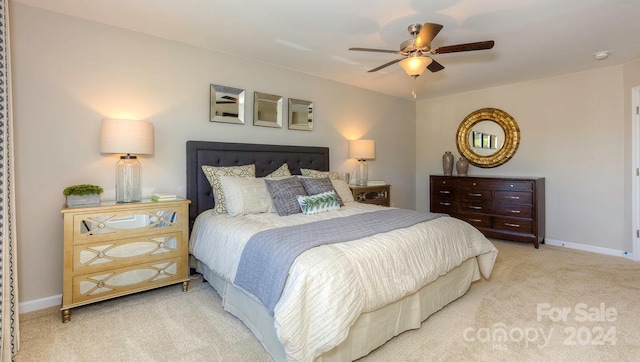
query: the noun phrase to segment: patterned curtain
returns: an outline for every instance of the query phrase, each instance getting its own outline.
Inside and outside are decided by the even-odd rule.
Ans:
[[[8,11],[8,0],[0,0],[0,274],[0,361],[13,361],[19,347],[18,324],[18,306],[17,261],[15,223],[15,207],[13,134],[11,106],[11,94]]]

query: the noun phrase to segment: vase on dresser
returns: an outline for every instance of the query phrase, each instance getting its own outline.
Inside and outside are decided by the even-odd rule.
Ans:
[[[458,175],[461,176],[467,176],[469,165],[468,161],[465,157],[460,157],[460,158],[456,163],[456,170]]]
[[[451,176],[453,171],[454,158],[451,152],[450,151],[446,151],[442,157],[443,169],[444,175],[447,176]]]

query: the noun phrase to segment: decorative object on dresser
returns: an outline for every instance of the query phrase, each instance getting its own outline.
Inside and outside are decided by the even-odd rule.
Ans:
[[[471,165],[483,168],[491,168],[499,166],[505,163],[514,156],[518,148],[520,141],[520,133],[519,128],[514,118],[504,111],[496,108],[484,108],[475,111],[468,115],[461,123],[458,128],[456,140],[458,150],[461,156],[467,159]]]
[[[183,283],[183,291],[187,291],[189,278],[188,270],[188,210],[189,200],[180,199],[173,201],[166,201],[159,203],[148,200],[133,204],[105,203],[98,206],[77,208],[64,208],[60,211],[64,214],[64,254],[62,311],[62,322],[69,322],[72,308],[108,299],[176,283]]]
[[[375,159],[375,144],[373,140],[360,139],[358,140],[351,140],[349,143],[349,157],[352,158],[357,159],[355,183],[356,186],[366,186],[368,179],[368,166],[366,162],[367,159]]]
[[[514,241],[532,242],[537,249],[540,243],[544,243],[545,233],[545,178],[509,177],[470,177],[442,176],[430,175],[430,212],[445,213],[468,222],[480,230],[485,236]]]
[[[100,195],[104,192],[103,188],[97,185],[85,184],[76,185],[70,186],[64,189],[63,193],[66,197],[66,203],[67,207],[74,207],[96,205],[100,204]]]
[[[456,163],[456,167],[457,175],[460,176],[467,176],[469,165],[468,161],[464,157],[460,157],[458,161]]]
[[[446,151],[443,155],[442,157],[443,169],[443,173],[448,176],[452,175],[454,161],[454,157],[450,151]]]
[[[126,153],[126,155],[121,156],[119,161],[116,165],[116,201],[122,203],[137,202],[141,200],[140,174],[140,164],[134,154],[152,154],[154,150],[154,134],[153,125],[151,122],[140,120],[126,120],[106,119],[102,121],[101,136],[101,153],[117,153],[121,154]]]
[[[390,206],[390,185],[378,185],[374,186],[350,186],[353,196],[354,200],[358,202],[370,204],[375,204],[383,206]]]

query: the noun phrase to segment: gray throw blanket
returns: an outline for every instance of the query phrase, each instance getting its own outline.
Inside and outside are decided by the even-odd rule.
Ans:
[[[443,215],[400,209],[383,210],[297,225],[265,230],[257,233],[250,238],[243,250],[236,274],[234,284],[258,299],[268,310],[271,316],[278,301],[283,291],[290,267],[298,256],[308,249],[321,245],[355,240],[381,233],[412,226],[416,224],[434,219]]]

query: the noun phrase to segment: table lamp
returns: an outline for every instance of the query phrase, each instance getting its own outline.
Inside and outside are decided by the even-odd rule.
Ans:
[[[127,154],[121,156],[119,161],[116,165],[116,202],[123,203],[139,202],[141,198],[140,173],[141,167],[137,159],[137,154],[152,154],[154,150],[154,135],[153,124],[147,121],[137,120],[106,119],[102,121],[101,132],[101,153],[112,153]]]
[[[349,157],[352,158],[357,159],[356,170],[355,185],[360,186],[366,186],[368,179],[368,167],[366,161],[368,159],[375,159],[375,144],[373,140],[359,139],[361,140],[352,140],[349,144]]]

